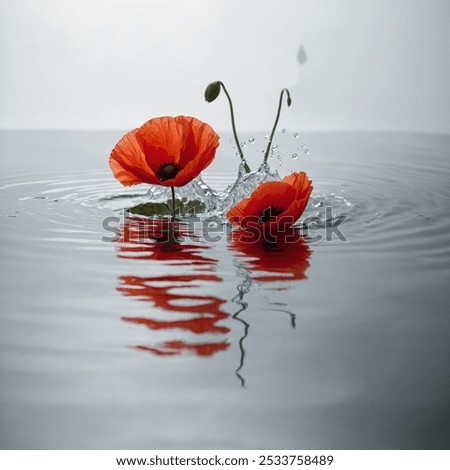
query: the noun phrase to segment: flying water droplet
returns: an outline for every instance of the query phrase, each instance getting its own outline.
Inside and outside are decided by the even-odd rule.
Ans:
[[[241,144],[240,142],[241,148],[245,148],[246,144],[245,142],[241,142]]]
[[[294,133],[294,138],[297,139],[299,138],[299,133]]]
[[[282,131],[282,133],[286,133],[287,132],[285,128],[283,128]]]
[[[304,152],[307,156],[310,152],[309,149],[305,149]]]
[[[276,150],[278,147],[277,143],[276,145],[275,143],[272,147],[272,150]]]
[[[252,146],[255,142],[255,138],[252,137],[248,139],[249,142]]]
[[[298,154],[297,153],[293,153],[295,154],[292,154],[292,159],[296,160],[298,158]]]
[[[307,55],[305,50],[303,46],[301,46],[298,52],[297,57],[299,64],[302,65],[307,61]]]
[[[270,135],[266,135],[265,138],[267,141],[268,139],[270,143]]]
[[[304,149],[306,148],[305,144],[301,144],[301,148]]]

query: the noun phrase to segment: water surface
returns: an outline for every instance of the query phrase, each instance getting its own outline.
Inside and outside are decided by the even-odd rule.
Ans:
[[[288,247],[278,240],[273,247],[245,244],[236,233],[214,242],[203,240],[201,228],[179,224],[180,242],[169,247],[157,237],[161,226],[143,218],[123,217],[123,209],[145,199],[148,187],[123,188],[112,176],[107,164],[108,154],[122,133],[30,132],[1,132],[1,229],[0,446],[7,449],[167,449],[250,448],[265,449],[450,448],[450,241],[450,137],[438,135],[354,133],[281,134],[271,166],[279,171],[306,169],[316,188],[304,217],[312,221],[308,238],[296,234]],[[218,191],[236,180],[237,158],[225,135],[216,162],[205,172],[204,180]],[[245,135],[253,168],[263,147],[264,135]],[[118,217],[119,241],[105,242],[104,219]],[[347,242],[334,235],[327,241],[326,208],[332,208],[330,223],[344,220],[339,226]]]

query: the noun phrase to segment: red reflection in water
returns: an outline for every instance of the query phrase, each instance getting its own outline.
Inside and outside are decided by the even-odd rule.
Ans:
[[[219,343],[197,344],[188,344],[183,341],[168,341],[160,345],[159,348],[155,348],[144,346],[137,346],[136,349],[150,352],[157,355],[164,356],[169,356],[178,355],[186,352],[200,356],[208,357],[213,355],[218,352],[227,350],[230,344],[226,342]]]
[[[118,241],[119,258],[135,258],[143,260],[168,261],[172,264],[191,266],[202,266],[217,265],[217,260],[213,258],[208,258],[200,254],[210,248],[206,245],[202,245],[194,242],[199,238],[180,223],[162,219],[145,219],[137,217],[130,217],[122,227],[120,239]]]
[[[298,229],[292,228],[283,232],[272,234],[266,234],[258,231],[240,230],[232,232],[231,245],[231,249],[238,252],[238,256],[244,257],[244,265],[248,270],[252,272],[251,278],[257,281],[269,282],[306,279],[305,272],[310,265],[309,260],[311,253],[307,243],[301,234]],[[264,274],[255,274],[255,272],[260,272]]]
[[[223,281],[214,272],[218,260],[201,255],[209,246],[195,243],[195,237],[181,225],[165,220],[154,220],[131,217],[123,227],[118,247],[118,257],[123,258],[160,262],[153,267],[159,269],[169,266],[190,266],[194,272],[183,274],[170,274],[155,276],[142,276],[128,275],[119,277],[121,284],[117,289],[122,294],[140,301],[149,302],[158,310],[154,313],[166,312],[170,315],[166,318],[155,318],[149,315],[138,317],[125,316],[121,318],[127,322],[145,326],[153,331],[161,330],[192,333],[198,335],[210,334],[215,335],[226,335],[230,329],[218,323],[230,316],[221,309],[226,301],[216,296],[192,293],[195,288],[203,290],[209,283]],[[227,340],[216,341],[188,342],[183,339],[176,339],[149,346],[136,345],[136,349],[162,356],[175,355],[187,353],[206,357],[227,349],[229,345]],[[185,315],[189,318],[169,319],[172,313]],[[190,290],[188,294],[184,293],[185,288]],[[189,242],[179,241],[188,238]]]

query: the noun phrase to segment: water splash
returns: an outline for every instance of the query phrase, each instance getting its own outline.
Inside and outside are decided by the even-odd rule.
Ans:
[[[217,197],[214,191],[202,180],[201,176],[200,176],[184,186],[176,188],[176,197],[188,201],[196,201],[201,202],[204,206],[206,211],[213,211],[217,205]],[[165,202],[171,199],[171,191],[170,187],[162,186],[156,186],[152,185],[145,196],[146,202],[158,203]]]
[[[261,183],[269,181],[278,181],[281,179],[277,171],[272,172],[268,164],[264,162],[258,169],[247,174],[242,164],[240,165],[237,179],[234,184],[230,185],[225,191],[217,195],[218,202],[217,207],[218,211],[222,214],[239,202],[243,199],[249,197],[251,194]]]
[[[203,214],[196,214],[202,217],[215,217],[225,224],[227,211],[242,200],[249,197],[261,183],[272,181],[280,181],[284,175],[295,171],[290,168],[290,164],[304,154],[310,154],[304,143],[298,142],[294,153],[287,151],[283,152],[286,143],[282,139],[299,139],[300,132],[289,133],[283,128],[280,137],[282,141],[275,143],[270,141],[270,135],[264,135],[265,142],[270,142],[270,157],[268,162],[264,163],[257,169],[247,174],[241,162],[236,180],[221,192],[216,192],[199,177],[184,187],[177,188],[176,193],[178,197],[185,201],[195,200],[202,203],[205,209]],[[166,202],[170,197],[170,188],[160,187],[152,187],[147,194],[148,202]],[[241,147],[252,146],[257,142],[253,136],[239,143]]]

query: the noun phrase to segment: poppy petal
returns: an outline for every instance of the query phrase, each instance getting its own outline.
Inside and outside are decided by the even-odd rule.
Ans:
[[[313,189],[312,184],[304,171],[299,173],[294,173],[284,178],[283,181],[293,186],[297,193],[293,202],[285,212],[284,217],[288,220],[293,220],[294,222],[298,220],[304,211],[308,203],[310,195]]]
[[[243,218],[246,207],[250,201],[250,198],[246,198],[241,201],[230,209],[227,214],[227,217],[230,222],[238,226],[240,226]]]
[[[126,134],[116,145],[112,151],[110,156],[109,163],[114,175],[123,185],[128,186],[144,182],[151,183],[156,177],[151,169],[146,162],[145,156],[136,138],[138,129],[134,129]]]
[[[308,203],[310,195],[314,187],[310,186],[306,194],[306,196],[300,199],[295,199],[283,215],[286,222],[293,221],[288,225],[291,225],[297,221],[303,213]]]
[[[285,177],[282,181],[288,183],[296,189],[297,193],[297,197],[310,197],[305,195],[309,192],[310,195],[311,191],[309,189],[311,186],[311,182],[307,176],[305,172],[300,172],[298,173],[293,173]]]
[[[165,117],[155,118],[148,121],[141,126],[138,131],[136,137],[145,155],[148,166],[152,168],[153,172],[156,174],[161,166],[168,163],[178,164],[180,157],[180,150],[183,145],[185,137],[185,127],[179,119],[167,116]]]
[[[184,141],[184,146],[181,150],[179,164],[183,167],[189,164],[194,158],[196,159],[205,160],[212,159],[215,151],[219,144],[219,137],[209,125],[193,117],[179,116],[178,118],[183,121],[185,128]]]
[[[253,193],[247,206],[244,215],[259,215],[266,209],[270,207],[276,207],[282,209],[283,211],[287,209],[293,201],[295,197],[295,190],[289,184],[282,182],[267,182],[261,184]]]

